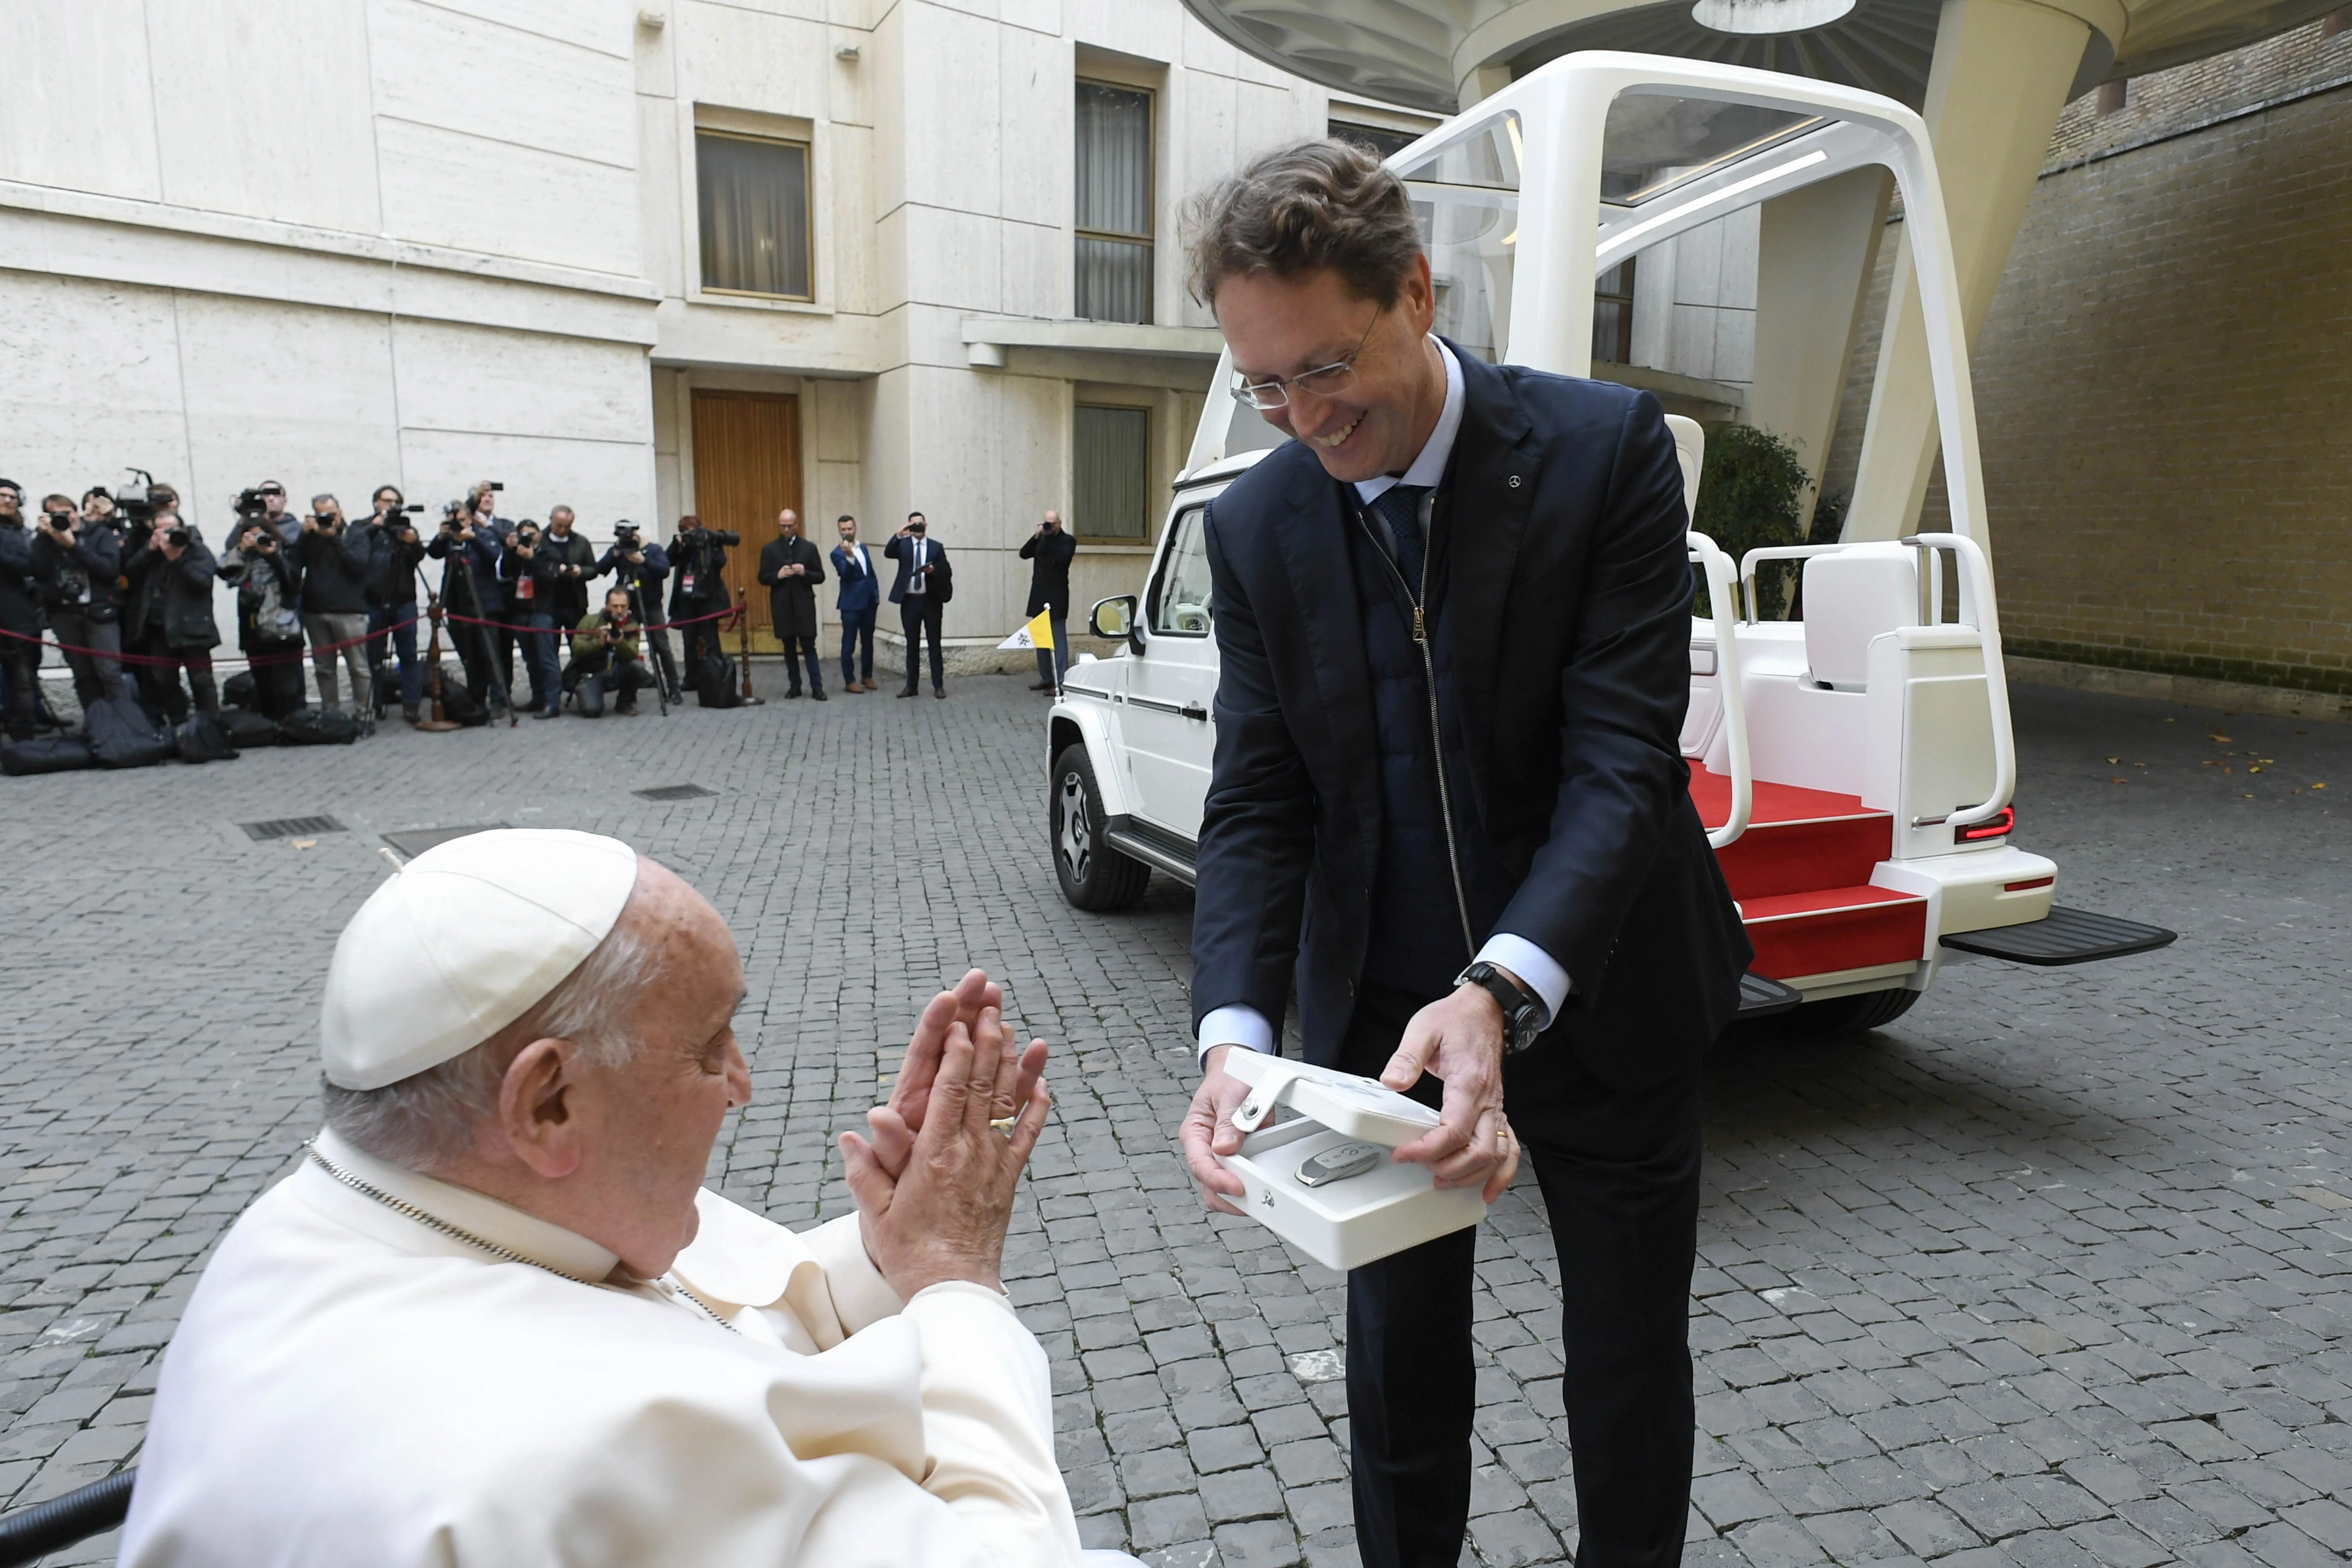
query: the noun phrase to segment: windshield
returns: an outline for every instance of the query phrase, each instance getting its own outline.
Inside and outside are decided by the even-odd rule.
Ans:
[[[1604,129],[1601,193],[1604,204],[1636,206],[1685,183],[1822,123],[1819,118],[1777,109],[1698,99],[1629,93],[1619,97],[1610,107]]]
[[[1397,170],[1405,180],[1429,258],[1436,299],[1435,331],[1489,363],[1500,363],[1507,351],[1521,161],[1521,135],[1517,115],[1506,115],[1440,152]]]

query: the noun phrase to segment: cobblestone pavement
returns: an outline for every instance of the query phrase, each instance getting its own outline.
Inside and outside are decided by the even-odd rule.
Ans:
[[[870,698],[430,736],[400,731],[347,749],[262,752],[223,766],[5,781],[7,958],[0,985],[0,1499],[28,1503],[134,1461],[161,1349],[212,1243],[315,1127],[312,1018],[333,933],[381,876],[379,833],[478,822],[585,826],[623,836],[690,877],[734,923],[751,984],[744,1026],[759,1100],[729,1127],[711,1175],[728,1194],[798,1225],[846,1206],[828,1138],[873,1101],[923,998],[971,962],[1002,975],[1019,1021],[1055,1043],[1056,1108],[1007,1268],[1020,1309],[1054,1354],[1062,1457],[1090,1544],[1124,1544],[1159,1564],[1352,1563],[1339,1363],[1339,1283],[1246,1222],[1206,1217],[1183,1178],[1171,1137],[1189,1084],[1187,892],[1160,881],[1134,913],[1080,918],[1059,903],[1042,848],[1041,701],[1004,678],[961,681],[946,703]],[[2019,692],[2024,844],[2060,858],[2062,900],[2179,927],[2174,950],[2075,972],[1959,966],[1895,1027],[1838,1042],[1734,1039],[1716,1056],[1693,1331],[1701,1402],[1690,1561],[1735,1568],[1932,1559],[1950,1568],[2253,1568],[2334,1562],[2352,1541],[2352,1175],[2345,1078],[2350,731],[2030,689]],[[1547,1563],[1572,1553],[1576,1524],[1557,1381],[1557,1273],[1531,1187],[1507,1195],[1481,1238],[1475,1562]],[[331,812],[349,831],[257,844],[236,823]],[[630,791],[690,781],[716,797],[656,805]]]

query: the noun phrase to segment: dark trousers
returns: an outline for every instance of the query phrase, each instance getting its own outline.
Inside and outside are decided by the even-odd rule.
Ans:
[[[608,691],[616,699],[615,712],[625,715],[635,711],[635,692],[653,687],[655,680],[639,659],[617,658],[601,651],[574,658],[562,674],[562,683],[573,690],[577,715],[593,718],[603,714]]]
[[[1578,1568],[1676,1568],[1688,1511],[1695,1418],[1687,1326],[1701,1153],[1698,1084],[1695,1075],[1634,1092],[1613,1089],[1590,1075],[1549,1040],[1507,1072],[1507,1109],[1543,1191],[1564,1282],[1562,1396],[1570,1436],[1579,1515]],[[1365,1568],[1455,1568],[1466,1533],[1475,1381],[1472,1331],[1475,1229],[1465,1230],[1350,1271],[1346,1348],[1358,1547]],[[1423,998],[1370,983],[1362,984],[1338,1066],[1351,1072],[1378,1075]],[[1415,1095],[1436,1104],[1436,1080],[1425,1077]]]
[[[417,611],[413,600],[405,605],[371,606],[368,629],[373,633],[391,630],[390,637],[377,637],[368,645],[372,665],[382,665],[387,643],[395,650],[399,667],[399,681],[404,708],[415,708],[420,702],[422,688],[422,668],[418,660],[416,632]]]
[[[159,708],[174,725],[190,715],[190,696],[181,686],[181,674],[184,669],[196,710],[217,717],[219,703],[210,652],[187,653],[167,647],[158,639],[151,642],[145,650],[149,656],[167,659],[172,663],[145,667],[142,681],[148,692],[151,707]],[[299,682],[299,664],[290,665]]]
[[[1060,611],[1050,611],[1049,621],[1054,646],[1052,649],[1040,648],[1035,650],[1040,681],[1058,689],[1066,671],[1068,660],[1067,652],[1066,613]]]
[[[717,618],[700,618],[711,616],[719,606],[698,603],[673,607],[673,621],[691,620],[692,624],[681,627],[684,648],[684,662],[690,679],[705,660],[722,652]]]
[[[450,622],[449,632],[465,673],[466,681],[477,700],[486,704],[506,701],[508,686],[499,679],[488,629],[479,626]]]
[[[257,645],[246,649],[255,686],[255,710],[275,721],[305,705],[307,694],[302,676],[303,645],[297,643]]]
[[[872,682],[877,608],[870,605],[859,612],[844,614],[841,627],[842,635],[841,661],[844,685],[859,680]],[[853,664],[853,658],[862,647],[862,671]]]
[[[542,612],[530,613],[527,624],[536,629],[523,635],[525,661],[530,678],[532,707],[537,710],[558,711],[561,700],[559,644],[554,616]]]
[[[121,629],[118,621],[96,621],[82,610],[51,610],[51,631],[58,644],[97,650],[96,655],[68,651],[63,655],[72,673],[77,700],[86,710],[95,700],[120,696],[123,689],[122,666],[118,659],[104,656],[121,652]]]
[[[918,688],[918,652],[923,635],[927,632],[929,641],[929,669],[934,689],[943,689],[943,650],[940,642],[943,608],[931,595],[909,595],[900,604],[902,627],[906,639],[906,689],[912,691]]]
[[[5,729],[10,737],[22,740],[33,738],[37,725],[37,669],[40,654],[32,645],[10,639],[0,647],[0,672],[5,672]]]
[[[822,661],[816,637],[781,637],[789,692],[796,694],[801,690],[801,666],[804,661],[810,691],[822,692]]]

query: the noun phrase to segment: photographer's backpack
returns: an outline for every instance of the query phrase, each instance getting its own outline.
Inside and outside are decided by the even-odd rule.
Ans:
[[[239,708],[225,708],[217,716],[218,724],[235,749],[241,751],[278,744],[278,739],[276,722],[264,715]]]
[[[227,677],[220,688],[220,700],[230,707],[246,710],[254,710],[257,700],[257,682],[254,674],[248,669]]]
[[[730,656],[715,653],[701,660],[694,673],[694,683],[698,702],[705,708],[728,709],[742,706],[734,659]]]
[[[101,767],[116,769],[152,765],[176,754],[177,748],[173,731],[151,717],[135,698],[127,693],[94,701],[84,711],[84,727],[91,751]]]
[[[358,738],[359,725],[356,719],[339,709],[305,706],[293,710],[278,721],[278,743],[290,746],[352,743]]]
[[[0,745],[0,770],[12,777],[89,768],[97,763],[89,742],[79,737],[52,736],[8,742]]]
[[[177,754],[184,763],[197,763],[235,759],[237,753],[236,745],[223,725],[210,715],[199,710],[177,726],[173,732]]]

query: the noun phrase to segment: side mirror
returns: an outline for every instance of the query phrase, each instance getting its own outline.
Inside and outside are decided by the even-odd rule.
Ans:
[[[1126,640],[1131,651],[1140,652],[1141,641],[1138,628],[1139,601],[1135,595],[1121,595],[1098,601],[1093,607],[1090,618],[1090,630],[1095,637],[1111,640]]]

